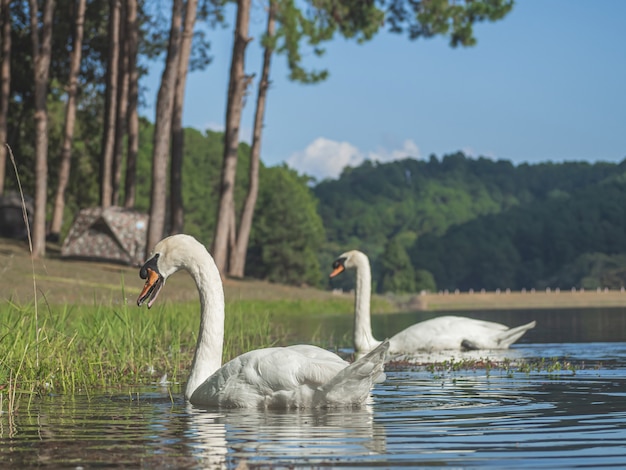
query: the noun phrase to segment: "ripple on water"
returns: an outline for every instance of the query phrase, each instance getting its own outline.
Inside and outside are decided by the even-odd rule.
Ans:
[[[411,415],[406,418],[418,424],[407,431],[399,414],[390,416],[382,410],[376,417],[378,421],[385,424],[388,452],[396,458],[418,462],[489,466],[524,466],[543,467],[612,466],[626,455],[626,404],[622,398],[626,385],[623,370],[578,371],[575,376],[567,371],[558,376],[538,373],[509,375],[496,373],[486,376],[483,371],[452,373],[436,380],[430,379],[419,373],[400,373],[389,380],[377,391],[385,405],[395,409],[399,407]],[[394,381],[411,385],[405,388],[408,392],[390,392],[386,387],[398,388]],[[407,405],[407,401],[413,402],[414,406]]]
[[[37,401],[14,416],[0,415],[0,467],[62,466],[111,466],[193,468],[228,468],[244,460],[251,466],[274,467],[389,467],[438,466],[512,468],[516,467],[559,468],[623,466],[626,450],[626,345],[545,345],[525,345],[516,353],[528,357],[558,357],[593,364],[593,368],[570,371],[519,373],[485,369],[429,372],[422,369],[389,371],[385,382],[376,386],[370,404],[362,409],[305,411],[209,410],[188,406],[176,389],[173,403],[168,392],[153,388],[136,393],[80,397],[51,397]]]

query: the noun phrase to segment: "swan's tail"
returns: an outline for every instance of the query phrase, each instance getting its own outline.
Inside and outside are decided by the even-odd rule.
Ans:
[[[335,376],[318,390],[320,400],[318,401],[326,406],[339,405],[362,405],[368,397],[373,384],[384,380],[384,362],[387,350],[389,349],[389,341],[385,340],[376,348],[370,352],[343,369]]]
[[[507,348],[514,343],[525,334],[527,330],[534,328],[536,325],[536,321],[532,321],[532,322],[513,328],[504,331],[498,335],[496,339],[497,343],[502,349]]]

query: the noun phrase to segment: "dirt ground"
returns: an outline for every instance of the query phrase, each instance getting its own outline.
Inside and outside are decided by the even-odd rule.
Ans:
[[[130,299],[134,301],[143,286],[143,281],[139,277],[139,268],[111,263],[61,259],[59,245],[48,244],[46,258],[38,260],[31,259],[27,242],[4,239],[0,239],[0,302],[10,300],[20,305],[30,304],[35,297],[35,291],[39,300],[43,298],[50,304],[103,304],[116,303]],[[253,280],[237,280],[226,279],[224,283],[226,299],[263,299],[267,300],[290,299],[330,299],[337,295],[330,292],[306,287],[294,287]],[[187,273],[181,272],[168,279],[168,301],[192,301],[198,298],[197,290]]]

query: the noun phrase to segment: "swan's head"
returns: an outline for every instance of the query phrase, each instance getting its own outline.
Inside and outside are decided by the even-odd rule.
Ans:
[[[200,251],[206,253],[204,246],[191,236],[182,234],[178,234],[165,238],[156,244],[149,258],[140,269],[140,277],[146,281],[137,301],[139,307],[147,300],[148,309],[152,306],[155,301],[167,278],[176,272],[181,269],[188,269],[195,261]]]
[[[332,266],[333,270],[328,277],[332,278],[342,273],[347,269],[352,269],[356,268],[364,263],[369,263],[367,256],[363,253],[357,250],[352,250],[344,253],[337,257]]]

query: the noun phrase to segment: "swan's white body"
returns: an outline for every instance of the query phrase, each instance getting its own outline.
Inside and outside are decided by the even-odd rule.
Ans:
[[[506,349],[517,340],[528,330],[536,325],[535,321],[513,328],[498,323],[456,316],[441,316],[412,325],[389,339],[389,355],[408,354],[426,351],[477,349]],[[370,318],[371,272],[368,257],[357,249],[341,254],[335,262],[331,278],[346,269],[356,268],[356,282],[354,328],[354,345],[357,355],[368,353],[381,343],[373,337]]]
[[[166,279],[181,268],[187,270],[196,283],[201,301],[201,321],[199,334],[191,371],[184,395],[194,405],[230,407],[272,407],[287,408],[353,406],[363,404],[368,397],[374,382],[384,379],[383,366],[388,343],[384,343],[369,354],[351,365],[333,353],[311,345],[301,345],[254,350],[241,355],[221,366],[224,330],[224,295],[220,275],[213,259],[202,244],[189,235],[174,235],[161,241],[155,246],[153,254],[140,271],[141,277],[147,279],[146,284],[138,299],[138,306],[147,300],[150,308]]]

